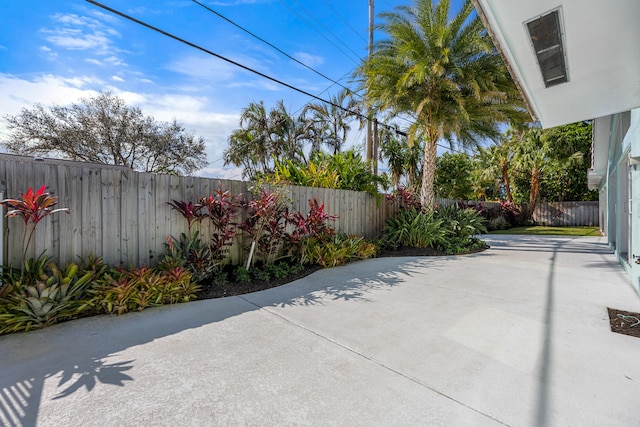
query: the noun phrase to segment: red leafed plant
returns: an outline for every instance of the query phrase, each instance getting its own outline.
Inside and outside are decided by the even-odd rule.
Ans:
[[[239,196],[233,197],[231,193],[219,187],[213,194],[206,198],[200,200],[201,204],[206,207],[211,227],[211,251],[214,258],[221,260],[224,258],[225,249],[231,245],[233,239],[236,235],[237,224],[233,221],[236,216],[239,205]]]
[[[187,202],[174,200],[168,203],[171,207],[179,212],[187,221],[188,225],[189,235],[191,235],[191,231],[192,225],[196,222],[200,222],[207,216],[200,213],[200,210],[205,206],[202,204],[195,204],[190,201]]]
[[[422,209],[419,196],[416,192],[406,188],[407,187],[400,186],[390,194],[386,196],[387,201],[391,203],[397,203],[399,209],[415,209],[419,211]]]
[[[69,208],[55,208],[58,204],[57,197],[45,192],[46,186],[42,185],[35,193],[31,187],[26,192],[22,194],[21,199],[7,199],[0,201],[0,205],[6,206],[9,210],[6,215],[8,217],[19,217],[24,221],[23,248],[22,256],[23,266],[25,261],[27,250],[32,239],[36,228],[39,222],[47,216],[57,212],[69,212]]]
[[[290,246],[290,252],[297,252],[301,259],[304,263],[305,244],[308,238],[313,237],[321,240],[335,234],[335,230],[327,224],[327,221],[332,221],[338,218],[338,216],[328,214],[324,211],[325,203],[319,204],[315,197],[308,201],[310,210],[306,216],[300,212],[290,213],[287,216],[287,221],[294,226],[294,230],[286,236]]]
[[[264,263],[268,264],[274,261],[285,234],[285,226],[286,200],[279,192],[268,192],[261,188],[259,195],[256,199],[244,202],[243,206],[248,212],[248,218],[237,227],[246,232],[251,239],[252,243]],[[252,254],[250,250],[248,265],[252,263]]]

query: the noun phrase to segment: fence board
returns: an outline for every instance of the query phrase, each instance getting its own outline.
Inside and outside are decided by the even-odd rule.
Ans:
[[[187,231],[187,222],[167,204],[172,200],[190,200],[196,203],[200,197],[208,196],[219,187],[246,198],[251,198],[252,183],[196,177],[181,177],[133,172],[129,168],[56,160],[35,161],[31,158],[0,154],[0,190],[6,198],[16,198],[30,186],[36,188],[47,183],[49,191],[59,197],[59,207],[70,207],[71,215],[54,215],[42,221],[36,233],[37,244],[32,244],[27,256],[34,257],[44,250],[58,262],[76,261],[76,256],[86,257],[90,253],[104,258],[107,263],[140,266],[159,260],[168,236],[176,236]],[[325,212],[339,216],[333,224],[338,232],[375,237],[384,227],[386,219],[395,214],[399,206],[382,201],[378,204],[372,195],[362,192],[290,186],[283,189],[292,201],[292,210],[309,213],[308,200],[315,198],[321,203],[325,203]],[[599,225],[598,202],[565,203],[540,203],[533,214],[536,222],[567,225]],[[5,260],[0,260],[3,264],[20,262],[23,230],[22,221],[10,218],[5,224]],[[243,258],[243,248],[249,243],[238,238],[230,252],[236,262]],[[456,200],[436,199],[439,205],[451,205]],[[240,210],[237,219],[238,223],[246,218],[246,212]],[[203,238],[207,238],[209,231],[205,223],[202,229]],[[498,203],[481,202],[488,208]]]

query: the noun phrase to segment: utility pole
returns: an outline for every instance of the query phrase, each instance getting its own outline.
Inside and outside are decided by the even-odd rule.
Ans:
[[[371,112],[371,109],[367,109],[365,116],[367,117],[366,142],[366,159],[372,161],[373,161],[374,157],[373,130],[373,124],[370,116]],[[368,53],[370,59],[373,51],[374,11],[374,0],[369,0],[369,34]]]
[[[378,154],[379,142],[378,122],[377,118],[373,118],[373,139],[372,143],[373,149],[373,173],[378,176]]]

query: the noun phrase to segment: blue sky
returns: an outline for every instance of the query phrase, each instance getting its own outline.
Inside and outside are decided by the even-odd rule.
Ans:
[[[177,120],[190,130],[206,139],[209,165],[200,175],[240,179],[240,172],[228,167],[223,170],[222,152],[227,145],[227,136],[237,127],[240,110],[251,102],[263,100],[269,108],[282,98],[287,108],[294,113],[312,100],[307,97],[103,10],[88,2],[76,0],[28,0],[22,1],[3,1],[0,5],[0,116],[15,114],[37,102],[47,105],[72,103],[101,91],[111,91],[159,120]],[[350,74],[367,52],[368,0],[201,0],[204,4],[271,43],[298,60],[347,85]],[[102,3],[224,56],[314,94],[326,97],[339,91],[336,85],[300,65],[189,0],[103,0]],[[376,14],[402,4],[409,4],[410,0],[376,0]],[[362,139],[354,122],[351,139],[358,142]],[[0,118],[0,137],[6,133],[6,123]]]

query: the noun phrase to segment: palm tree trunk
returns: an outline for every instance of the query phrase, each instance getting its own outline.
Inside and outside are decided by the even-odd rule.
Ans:
[[[434,187],[435,173],[435,169],[437,153],[437,137],[436,137],[428,132],[428,140],[425,141],[423,166],[420,198],[423,209],[430,210],[434,208],[435,204],[435,192]]]
[[[538,198],[540,182],[541,174],[540,170],[534,166],[531,173],[532,173],[530,185],[530,190],[529,205],[527,211],[527,218],[530,219],[532,218],[535,208],[536,203]]]
[[[513,204],[513,198],[510,187],[510,181],[508,171],[508,166],[505,164],[503,164],[501,170],[502,168],[502,173],[503,181],[505,186],[507,197],[507,201]]]

